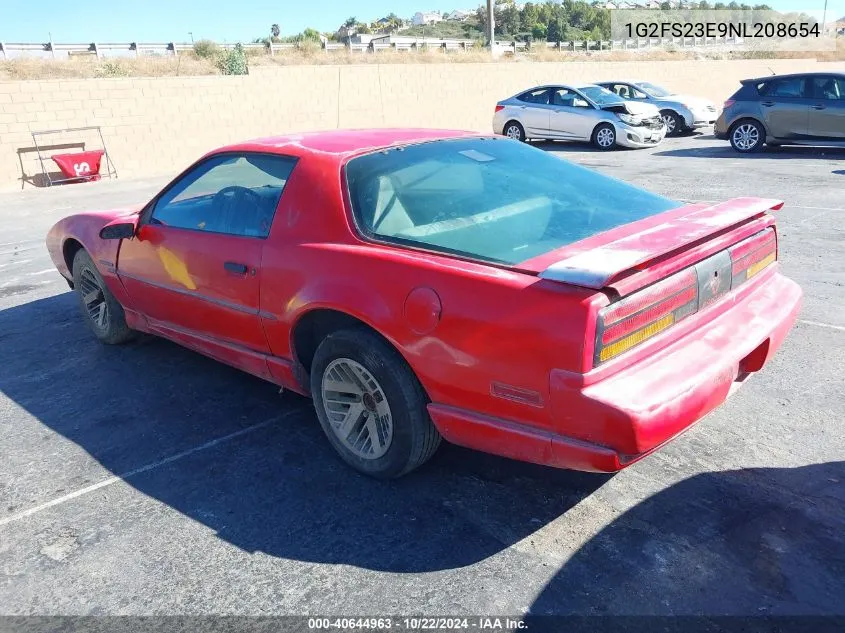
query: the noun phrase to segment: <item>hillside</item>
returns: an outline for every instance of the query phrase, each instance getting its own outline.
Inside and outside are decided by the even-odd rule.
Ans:
[[[465,22],[451,21],[446,20],[432,25],[418,26],[413,26],[395,34],[399,36],[412,36],[445,39],[483,39],[484,36],[479,24],[474,20]]]

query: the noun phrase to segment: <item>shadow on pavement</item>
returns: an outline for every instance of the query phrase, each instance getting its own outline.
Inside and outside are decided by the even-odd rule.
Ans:
[[[573,152],[582,153],[592,153],[601,154],[619,152],[636,151],[635,149],[618,146],[611,150],[600,150],[588,142],[574,141],[561,141],[545,140],[543,141],[529,141],[529,144],[545,151],[569,153]]]
[[[531,614],[636,615],[741,615],[748,616],[845,614],[845,476],[845,462],[833,462],[795,468],[766,468],[704,473],[682,481],[645,500],[616,519],[579,550],[544,588],[531,607]]]
[[[840,160],[845,159],[845,148],[829,148],[794,146],[784,146],[778,147],[764,146],[763,151],[747,154],[738,153],[726,141],[724,145],[716,146],[685,148],[654,152],[654,156],[677,157],[710,158],[730,158],[744,160],[767,159],[819,159]]]
[[[569,472],[510,461],[446,445],[425,468],[395,482],[378,482],[354,473],[336,458],[316,421],[310,401],[294,395],[278,396],[274,386],[167,342],[150,337],[122,347],[101,346],[86,329],[71,292],[0,311],[0,391],[50,429],[77,444],[113,474],[120,475],[270,419],[274,422],[224,443],[127,478],[127,482],[141,492],[212,528],[221,538],[249,552],[258,551],[284,558],[400,572],[422,572],[468,566],[499,552],[557,518],[606,482],[607,476]],[[42,482],[31,471],[14,484],[17,496],[0,509],[0,514],[12,514],[93,483],[82,459],[65,459],[30,442],[19,447],[22,460],[48,460]]]

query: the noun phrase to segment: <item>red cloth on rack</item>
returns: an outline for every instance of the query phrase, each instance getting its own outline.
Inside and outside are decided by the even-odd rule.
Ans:
[[[93,150],[64,154],[57,154],[50,156],[66,178],[81,181],[90,181],[99,180],[101,176],[99,174],[102,156],[104,155],[104,150]]]

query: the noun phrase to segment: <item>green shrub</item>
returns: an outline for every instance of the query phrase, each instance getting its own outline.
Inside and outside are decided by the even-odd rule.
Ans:
[[[206,39],[202,39],[195,42],[193,48],[194,52],[199,58],[212,59],[216,59],[219,55],[221,51],[220,47],[213,41]]]
[[[248,75],[248,70],[247,57],[241,44],[236,44],[234,48],[227,51],[218,57],[216,64],[221,73],[225,75]]]
[[[95,76],[99,78],[118,77],[125,77],[130,75],[129,70],[115,61],[106,61],[95,68]]]

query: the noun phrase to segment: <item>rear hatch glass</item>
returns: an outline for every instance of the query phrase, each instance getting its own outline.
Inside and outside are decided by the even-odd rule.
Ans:
[[[357,226],[367,236],[391,242],[451,253],[479,260],[512,265],[610,229],[680,206],[677,202],[579,166],[523,143],[499,138],[462,138],[435,141],[370,153],[351,159],[345,169],[352,210]]]

